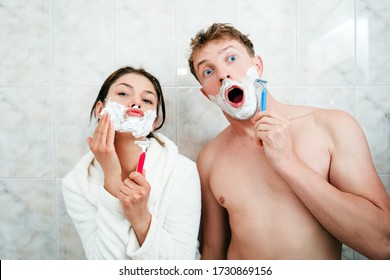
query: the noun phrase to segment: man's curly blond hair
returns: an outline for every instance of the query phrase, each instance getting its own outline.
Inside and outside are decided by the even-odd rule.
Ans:
[[[230,39],[235,40],[242,44],[247,50],[250,56],[254,58],[255,54],[253,44],[250,40],[247,35],[242,34],[239,30],[235,29],[231,24],[223,23],[214,23],[205,31],[203,30],[199,31],[191,40],[190,46],[191,50],[188,60],[189,67],[191,72],[198,81],[199,81],[195,71],[194,64],[194,57],[195,53],[202,49],[207,43],[216,40],[223,40]]]

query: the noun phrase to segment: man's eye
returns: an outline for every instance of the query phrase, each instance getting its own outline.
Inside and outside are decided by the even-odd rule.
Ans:
[[[232,55],[228,57],[228,61],[232,62],[236,60],[238,58],[234,55]]]
[[[204,74],[205,76],[209,76],[212,72],[212,70],[210,69],[206,69],[204,72]]]

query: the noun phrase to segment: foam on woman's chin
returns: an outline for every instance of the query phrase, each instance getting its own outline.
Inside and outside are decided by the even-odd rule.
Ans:
[[[248,119],[253,116],[256,111],[258,107],[258,99],[256,91],[257,87],[256,85],[256,81],[259,77],[255,66],[253,66],[248,68],[245,78],[241,81],[234,81],[228,79],[224,80],[219,92],[216,96],[209,95],[210,100],[223,110],[234,118],[241,120]],[[232,87],[232,86],[236,86],[243,89],[244,100],[243,104],[239,107],[234,107],[226,98],[225,91]]]
[[[102,110],[101,115],[108,113],[110,116],[110,120],[113,122],[115,131],[122,132],[131,132],[134,137],[138,138],[146,136],[152,131],[154,122],[156,118],[156,112],[151,110],[146,111],[143,117],[127,116],[126,112],[128,108],[116,102],[108,100],[105,105],[104,109]]]

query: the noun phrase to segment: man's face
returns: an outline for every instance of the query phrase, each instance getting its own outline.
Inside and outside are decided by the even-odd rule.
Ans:
[[[259,57],[251,57],[244,46],[235,40],[225,40],[223,41],[212,41],[208,43],[194,55],[194,65],[196,74],[202,86],[202,92],[208,95],[217,95],[224,79],[231,79],[239,82],[246,78],[247,72],[250,67],[255,66],[260,73],[262,65]]]
[[[244,46],[233,39],[228,41],[213,41],[208,43],[194,55],[194,67],[202,87],[201,91],[215,104],[232,117],[241,120],[249,119],[256,112],[258,105],[258,98],[259,94],[257,81],[261,72],[261,61],[259,57],[251,57]]]

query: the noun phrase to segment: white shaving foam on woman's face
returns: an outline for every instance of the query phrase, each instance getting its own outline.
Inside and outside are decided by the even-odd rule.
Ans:
[[[114,125],[114,129],[119,132],[131,132],[134,137],[138,138],[146,136],[151,132],[153,128],[153,124],[156,118],[156,112],[151,110],[146,111],[142,117],[128,116],[125,112],[130,109],[116,102],[108,100],[104,108],[101,113],[102,116],[106,113],[110,114],[110,119]]]
[[[209,95],[210,100],[224,111],[234,118],[236,119],[243,120],[248,119],[254,115],[257,110],[258,106],[258,96],[257,89],[258,85],[256,81],[259,77],[255,67],[253,66],[248,69],[246,74],[246,78],[240,82],[227,79],[224,80],[219,92],[216,96]],[[241,107],[234,107],[228,101],[225,94],[226,90],[230,88],[235,85],[239,87],[239,88],[243,89],[244,101]]]

